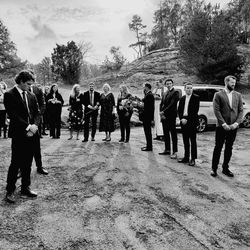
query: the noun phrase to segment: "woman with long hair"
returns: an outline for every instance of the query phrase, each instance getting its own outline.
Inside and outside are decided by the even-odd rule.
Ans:
[[[50,130],[50,136],[53,138],[60,138],[61,120],[61,116],[62,108],[64,101],[61,95],[58,91],[58,85],[56,84],[52,84],[50,90],[49,94],[46,97],[46,101],[48,109],[48,115]]]
[[[7,90],[7,86],[4,81],[0,82],[0,138],[1,136],[1,132],[3,127],[3,132],[4,138],[7,138],[7,132],[6,115],[6,110],[3,102],[4,100],[4,94]]]
[[[69,125],[70,137],[67,139],[70,140],[73,138],[73,131],[75,130],[77,134],[76,139],[79,140],[79,134],[82,128],[83,111],[82,102],[83,95],[80,90],[80,86],[79,84],[75,84],[72,89],[69,99],[69,120],[68,118]]]
[[[125,84],[121,84],[119,90],[120,88],[120,92],[118,96],[117,103],[117,111],[119,119],[121,135],[119,142],[125,142],[125,143],[129,142],[130,136],[130,121],[133,111],[132,101],[129,99],[133,96],[129,93],[127,86]]]
[[[111,93],[111,88],[109,84],[107,83],[106,82],[103,86],[103,92],[100,97],[100,104],[101,108],[100,119],[100,123],[99,130],[100,132],[104,131],[106,135],[106,137],[102,140],[105,141],[111,141],[111,131],[112,133],[115,129],[114,119],[115,105],[115,101],[113,93]]]

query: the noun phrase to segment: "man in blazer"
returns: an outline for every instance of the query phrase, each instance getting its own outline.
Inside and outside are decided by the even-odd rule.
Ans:
[[[179,116],[182,133],[184,146],[184,156],[183,158],[178,160],[178,162],[185,163],[189,163],[190,167],[195,165],[195,159],[197,159],[197,149],[196,134],[198,122],[198,115],[199,107],[200,103],[198,95],[193,94],[193,87],[192,83],[186,83],[185,85],[185,89],[186,95],[182,96],[179,103],[178,110],[178,116]],[[190,157],[190,143],[191,145],[191,160],[189,159]]]
[[[170,155],[171,150],[170,149],[170,135],[171,133],[172,145],[172,153],[171,157],[172,159],[176,159],[178,150],[177,143],[176,120],[177,114],[177,104],[179,100],[179,93],[176,89],[175,91],[173,81],[172,79],[167,79],[165,82],[165,86],[167,87],[167,91],[164,94],[161,101],[160,106],[160,113],[163,129],[165,145],[165,150],[162,152],[158,154],[163,155]]]
[[[153,150],[152,141],[152,132],[151,127],[154,120],[154,104],[155,106],[154,100],[154,96],[151,91],[151,85],[148,83],[147,82],[144,86],[144,95],[145,95],[142,101],[143,101],[143,126],[146,139],[146,147],[142,147],[141,150],[144,151],[151,151]]]
[[[95,142],[96,127],[98,112],[99,107],[100,105],[99,100],[100,102],[100,93],[94,90],[94,84],[92,81],[89,85],[89,91],[84,92],[83,97],[82,103],[83,103],[85,108],[84,111],[84,138],[83,142],[87,142],[88,141],[89,133],[89,124],[91,118],[92,129],[91,132],[91,140]]]
[[[31,84],[34,84],[34,76],[28,71],[21,71],[15,78],[16,85],[4,94],[4,103],[8,115],[10,119],[9,132],[9,137],[12,138],[12,142],[11,149],[12,149],[11,162],[8,172],[6,191],[7,189],[6,201],[13,204],[15,200],[14,192],[17,186],[15,186],[19,169],[21,172],[21,195],[28,197],[37,197],[36,193],[30,190],[30,183],[31,185],[30,177],[32,161],[34,154],[34,149],[38,139],[39,141],[38,127],[40,120],[40,114],[36,97],[28,91]]]
[[[217,122],[215,138],[215,145],[213,153],[212,164],[212,169],[211,176],[216,177],[217,175],[217,170],[218,166],[223,145],[225,144],[224,156],[224,160],[222,166],[222,173],[229,177],[233,177],[234,175],[229,169],[229,164],[231,157],[233,144],[235,140],[237,132],[237,129],[242,120],[243,116],[243,104],[241,94],[235,91],[234,90],[236,83],[236,78],[230,75],[224,78],[225,89],[221,91],[216,93],[214,97],[213,102],[214,113],[217,119]]]

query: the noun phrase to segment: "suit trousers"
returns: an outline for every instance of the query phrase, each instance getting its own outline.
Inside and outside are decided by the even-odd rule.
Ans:
[[[34,152],[35,144],[38,136],[37,134],[32,137],[16,138],[12,138],[11,149],[12,149],[11,158],[11,163],[8,170],[7,180],[7,184],[6,189],[8,193],[11,193],[15,191],[16,187],[16,184],[19,168],[21,172],[21,189],[23,190],[27,189],[30,185],[31,184],[30,177],[32,162],[34,154]]]
[[[151,120],[143,120],[143,126],[146,139],[146,148],[150,150],[152,149],[152,135],[151,124]]]
[[[97,123],[97,121],[98,113],[93,113],[86,115],[85,113],[84,122],[84,139],[88,140],[89,134],[89,128],[90,118],[91,120],[91,137],[94,138],[96,133]]]
[[[171,119],[167,118],[166,120],[162,121],[163,131],[164,135],[165,147],[165,151],[171,152],[170,139],[170,135],[171,133],[172,147],[173,153],[178,152],[178,148],[177,144],[178,140],[177,138],[176,123],[176,119],[174,118]]]
[[[34,157],[36,165],[37,168],[41,168],[42,166],[41,148],[40,143],[40,135],[39,135],[34,138],[35,140],[34,153]]]
[[[129,141],[130,135],[130,123],[131,115],[127,116],[123,115],[125,114],[120,114],[119,117],[120,128],[121,134],[121,140],[124,140]],[[125,135],[125,131],[126,133],[126,138]]]
[[[215,145],[213,153],[212,164],[212,168],[215,172],[217,170],[223,145],[225,144],[224,155],[224,159],[222,167],[224,170],[228,170],[229,166],[228,164],[229,164],[232,154],[233,143],[234,143],[236,137],[237,131],[237,129],[228,131],[225,130],[221,127],[216,127],[215,140]]]
[[[191,159],[195,160],[196,158],[197,160],[197,150],[196,133],[196,126],[192,124],[186,123],[188,124],[183,125],[181,124],[182,135],[183,139],[184,149],[184,158],[189,159],[190,155],[190,143],[191,145]]]

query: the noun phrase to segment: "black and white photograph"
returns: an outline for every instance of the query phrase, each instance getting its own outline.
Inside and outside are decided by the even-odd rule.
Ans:
[[[250,248],[250,0],[42,0],[0,0],[0,250],[246,250]]]

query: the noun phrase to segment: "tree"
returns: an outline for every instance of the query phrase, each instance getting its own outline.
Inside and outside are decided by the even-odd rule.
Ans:
[[[242,67],[244,63],[243,59],[237,55],[236,40],[237,36],[234,26],[230,25],[224,12],[218,10],[218,6],[212,7],[208,5],[202,10],[196,12],[190,22],[185,29],[182,37],[180,41],[180,49],[181,53],[186,60],[187,64],[195,68],[202,80],[213,81],[216,83],[224,82],[222,80],[226,75],[231,74],[235,75],[239,77],[242,72]]]
[[[26,62],[22,62],[20,58],[16,55],[16,48],[14,43],[10,40],[9,33],[7,27],[6,28],[1,20],[0,21],[0,74],[9,77],[13,76],[19,71],[25,67]]]
[[[60,45],[56,44],[56,48],[54,48],[54,52],[52,54],[52,72],[56,74],[57,76],[57,80],[60,76],[64,83],[73,85],[79,83],[80,78],[82,61],[83,57],[82,55],[81,48],[80,47],[76,45],[74,41],[72,41],[67,43],[67,45]]]
[[[44,57],[40,63],[35,66],[35,71],[38,81],[39,82],[44,84],[42,85],[45,85],[53,80],[53,76],[52,69],[51,70],[52,65],[50,57]]]
[[[126,59],[122,54],[120,50],[120,47],[118,47],[112,46],[110,50],[110,52],[113,57],[115,70],[119,70],[124,64],[126,60]]]
[[[146,45],[145,41],[144,41],[140,38],[145,37],[145,33],[144,33],[139,32],[147,26],[142,24],[142,20],[140,16],[138,15],[134,15],[132,18],[131,24],[130,22],[129,24],[129,28],[130,30],[135,32],[136,34],[136,36],[137,42],[133,44],[129,45],[129,47],[132,47],[137,53],[138,57],[141,57],[142,55],[142,47]],[[139,49],[137,52],[136,48],[137,46]]]
[[[107,56],[106,56],[104,61],[101,66],[101,70],[105,73],[111,71],[116,71],[120,69],[124,64],[126,62],[126,58],[124,57],[120,51],[120,47],[112,46],[109,51],[111,54],[113,58],[112,62]]]

